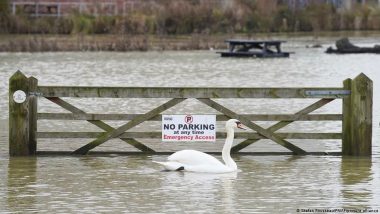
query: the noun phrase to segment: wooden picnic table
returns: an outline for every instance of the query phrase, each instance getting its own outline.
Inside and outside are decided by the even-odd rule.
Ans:
[[[252,40],[229,39],[225,41],[228,45],[228,50],[226,51],[216,52],[221,54],[222,57],[256,57],[260,58],[281,57],[289,57],[290,52],[282,52],[281,48],[281,44],[287,41],[277,40],[260,41]]]

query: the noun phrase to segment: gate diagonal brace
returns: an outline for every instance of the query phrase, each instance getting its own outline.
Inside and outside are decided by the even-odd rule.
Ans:
[[[283,146],[293,152],[294,154],[301,155],[307,154],[307,152],[300,148],[283,139],[279,137],[274,133],[252,122],[248,119],[243,116],[240,115],[227,108],[212,100],[207,98],[198,98],[199,101],[222,113],[231,118],[235,118],[239,120],[245,125],[258,133],[275,142]]]
[[[306,115],[318,109],[334,100],[335,99],[322,99],[308,106],[293,115],[298,116],[296,118],[301,116]],[[235,153],[258,141],[260,140],[258,139],[247,139],[231,148],[231,152]],[[289,121],[281,121],[267,128],[268,131],[273,132],[274,132],[292,123],[297,120],[293,120]]]
[[[185,100],[187,99],[185,98],[174,98],[150,111],[142,115],[138,116],[124,125],[123,125],[118,128],[100,135],[98,138],[82,147],[74,151],[73,154],[82,154],[82,155],[86,154],[92,149],[98,146],[111,139],[119,136],[129,129],[130,129],[148,120],[153,117],[170,108],[180,103]]]
[[[46,98],[51,101],[74,114],[86,116],[88,114],[87,113],[80,109],[61,99],[57,97],[48,97],[50,98]],[[154,150],[134,139],[124,138],[119,138],[123,141],[133,146],[143,152],[155,152]],[[87,121],[104,130],[108,132],[115,130],[114,128],[110,126],[106,123],[100,120],[87,120]]]

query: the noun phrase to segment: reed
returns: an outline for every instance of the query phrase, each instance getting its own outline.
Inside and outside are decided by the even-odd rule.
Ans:
[[[371,6],[357,6],[351,11],[338,11],[330,4],[311,4],[304,8],[294,10],[285,5],[279,5],[269,11],[261,10],[254,1],[240,0],[234,0],[232,4],[215,6],[211,6],[207,1],[190,1],[182,0],[174,1],[158,0],[154,3],[148,2],[123,16],[95,16],[87,14],[82,14],[74,10],[70,16],[58,18],[46,17],[32,18],[24,14],[10,15],[6,0],[0,2],[0,33],[27,33],[60,34],[127,34],[137,35],[146,34],[159,34],[178,35],[198,33],[245,33],[268,32],[321,31],[352,30],[380,30],[379,22],[379,9]]]
[[[29,36],[16,39],[11,36],[11,40],[0,41],[0,51],[72,51],[93,50],[122,51],[139,50],[143,51],[150,50],[179,50],[221,48],[225,47],[222,40],[210,38],[222,34],[226,35],[245,34],[249,37],[259,33],[286,32],[313,32],[317,35],[321,32],[335,31],[370,30],[380,30],[380,9],[366,5],[357,7],[349,11],[339,11],[330,4],[312,4],[304,8],[293,10],[284,4],[273,7],[268,11],[261,9],[256,1],[244,0],[233,0],[231,4],[215,6],[210,4],[206,1],[194,1],[180,0],[176,1],[158,0],[153,3],[147,1],[133,11],[123,16],[96,16],[88,14],[84,14],[74,11],[68,16],[60,17],[32,17],[19,12],[15,15],[9,13],[8,1],[2,0],[0,4],[0,34],[25,34]],[[99,39],[98,35],[107,35],[108,39]],[[171,40],[169,36],[187,38]],[[65,34],[64,39],[58,37]]]

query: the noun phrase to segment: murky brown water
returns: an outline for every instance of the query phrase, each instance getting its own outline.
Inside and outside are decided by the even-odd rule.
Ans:
[[[378,171],[379,161],[367,159],[354,159],[335,157],[323,157],[311,156],[303,157],[281,156],[235,156],[238,166],[243,171],[233,174],[213,174],[170,172],[160,172],[158,166],[152,163],[151,159],[163,159],[161,156],[116,156],[112,157],[50,157],[1,159],[1,171],[6,172],[1,174],[0,204],[4,212],[73,213],[101,213],[105,212],[120,213],[261,213],[296,213],[296,208],[351,208],[360,209],[379,206],[379,175]]]
[[[191,213],[296,213],[298,209],[358,209],[371,208],[380,210],[380,143],[379,110],[380,55],[328,55],[323,53],[324,49],[306,49],[304,42],[290,41],[284,48],[297,53],[288,59],[223,59],[210,51],[174,52],[121,53],[0,53],[0,107],[2,111],[0,118],[0,213]],[[339,156],[248,156],[238,155],[234,157],[241,173],[217,175],[175,172],[163,172],[151,160],[162,160],[167,156],[116,156],[63,157],[41,156],[34,158],[8,158],[7,117],[8,79],[17,69],[38,78],[41,85],[143,86],[159,86],[282,87],[320,86],[327,87],[341,87],[343,79],[356,77],[362,71],[374,81],[374,113],[373,146],[374,154],[372,158],[343,158]],[[66,99],[84,110],[93,113],[113,112],[144,113],[166,99],[150,100],[131,99],[127,100],[93,99],[88,100]],[[294,113],[316,100],[253,100],[246,99],[238,101],[226,99],[218,101],[239,112],[252,113]],[[340,132],[340,122],[297,122],[281,131],[321,131]],[[69,130],[98,130],[84,122],[40,121],[38,129],[42,131]],[[70,139],[66,140],[40,140],[39,150],[74,150],[89,140]],[[309,151],[340,151],[340,141],[300,141],[291,141]],[[214,112],[190,99],[167,113],[209,113]],[[162,150],[194,147],[207,151],[221,148],[221,140],[214,144],[185,144],[174,148],[169,144],[149,142],[156,150]],[[266,140],[246,148],[251,151],[285,150]],[[106,144],[98,150],[119,150],[130,149],[125,143],[114,141]],[[341,101],[335,101],[316,113],[341,113]],[[40,112],[63,112],[52,104],[41,99],[38,104]],[[372,45],[376,38],[356,38],[356,42],[366,45]],[[153,123],[136,129],[156,129],[161,124]],[[259,123],[265,127],[273,123]],[[110,123],[116,126],[123,123]]]

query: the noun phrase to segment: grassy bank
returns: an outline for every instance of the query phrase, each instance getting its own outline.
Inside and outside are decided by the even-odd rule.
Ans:
[[[225,48],[224,39],[239,36],[245,38],[254,38],[258,35],[268,35],[282,33],[293,35],[302,32],[310,33],[316,37],[326,32],[355,31],[380,31],[380,8],[375,5],[356,5],[350,10],[340,10],[329,4],[311,4],[302,8],[292,9],[286,4],[270,5],[269,1],[264,4],[258,4],[258,1],[244,0],[233,0],[226,4],[211,5],[209,1],[185,0],[171,1],[165,0],[141,1],[138,7],[122,16],[108,16],[84,14],[74,10],[69,15],[60,17],[31,17],[19,11],[14,15],[9,11],[9,0],[0,1],[0,34],[2,34],[0,41],[0,51],[114,51],[179,50],[216,49]]]
[[[196,50],[219,49],[225,48],[224,39],[229,37],[225,35],[221,36],[209,36],[193,34],[192,35],[172,36],[138,35],[116,35],[112,34],[94,35],[55,35],[49,34],[39,35],[35,34],[31,35],[21,34],[14,35],[4,34],[0,36],[0,52],[32,52],[55,51],[142,51],[155,50],[159,51],[168,50]]]
[[[15,15],[11,14],[5,0],[0,4],[0,33],[25,34],[95,34],[164,35],[240,33],[297,32],[357,30],[380,30],[380,8],[376,5],[354,5],[351,10],[338,9],[330,4],[317,3],[298,8],[290,8],[288,4],[278,4],[271,6],[267,3],[249,0],[233,0],[223,4],[211,4],[207,1],[185,0],[167,1],[169,0],[141,1],[138,7],[123,15],[116,15],[112,16],[84,14],[74,10],[66,16],[60,17],[31,17],[19,10]]]
[[[253,39],[277,39],[286,40],[290,42],[294,40],[303,41],[307,44],[324,44],[327,40],[331,42],[331,38],[350,37],[367,37],[376,38],[380,36],[380,31],[332,31],[334,32],[303,33],[305,32],[287,33],[269,33],[247,34],[226,34],[204,35],[200,34],[159,36],[155,35],[128,35],[108,34],[78,35],[42,34],[0,34],[0,52],[33,52],[56,51],[154,51],[177,50],[196,50],[225,49],[227,47],[223,40],[230,38]]]

